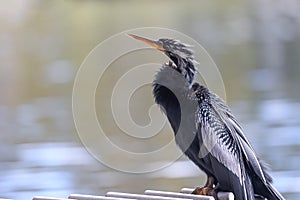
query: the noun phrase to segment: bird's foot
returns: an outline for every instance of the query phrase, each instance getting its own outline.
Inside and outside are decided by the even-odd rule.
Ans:
[[[211,196],[215,196],[215,192],[214,188],[209,187],[205,187],[205,186],[203,187],[198,187],[191,193],[193,194],[200,195]]]
[[[214,178],[212,177],[208,177],[205,186],[201,187],[197,187],[192,193],[192,194],[201,195],[211,196],[215,196],[214,183]]]

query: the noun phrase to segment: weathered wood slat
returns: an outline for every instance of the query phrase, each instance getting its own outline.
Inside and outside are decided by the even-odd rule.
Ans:
[[[70,194],[68,198],[70,199],[83,200],[136,200],[136,199],[120,198],[115,197],[99,196],[92,195],[76,194]]]
[[[181,193],[175,192],[164,191],[152,190],[147,190],[142,194],[138,194],[118,192],[108,192],[105,196],[101,196],[81,194],[70,194],[68,198],[69,199],[63,198],[50,197],[40,196],[36,196],[31,200],[66,200],[70,199],[83,200],[215,200],[214,197],[208,196],[199,195],[195,195],[191,194],[194,189],[190,188],[182,188],[180,192]],[[217,196],[218,196],[218,200],[234,200],[234,196],[233,193],[229,192],[219,192]],[[10,200],[8,199],[1,199],[0,197],[0,200]]]
[[[163,196],[167,197],[182,198],[186,199],[201,200],[214,200],[214,198],[210,196],[196,195],[189,194],[185,193],[181,193],[171,192],[163,191],[151,190],[147,190],[146,189],[145,194],[150,195]]]
[[[34,196],[32,200],[68,200],[70,199],[62,198],[51,197],[41,196],[35,196],[35,198]]]
[[[133,199],[146,200],[182,200],[182,198],[166,197],[161,196],[145,195],[137,194],[127,193],[113,192],[109,192],[105,195],[109,197],[127,198]],[[190,198],[189,198],[189,200],[194,200]]]
[[[234,200],[234,194],[230,192],[218,192],[217,197],[218,195],[218,200]],[[183,193],[187,194],[191,194],[194,190],[193,188],[182,188],[180,192]]]
[[[182,193],[191,194],[194,190],[195,189],[189,188],[183,188],[179,191]]]

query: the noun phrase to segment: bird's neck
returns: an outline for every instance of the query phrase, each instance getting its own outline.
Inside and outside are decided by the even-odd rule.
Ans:
[[[169,67],[163,67],[156,75],[155,79],[153,83],[153,94],[156,102],[162,109],[165,114],[166,114],[175,133],[177,132],[181,117],[181,110],[180,105],[184,104],[184,102],[189,92],[189,85],[188,81],[184,77],[184,76],[175,70]]]
[[[156,103],[160,104],[160,105],[164,102],[160,102],[163,101],[167,102],[172,100],[173,99],[168,99],[172,96],[178,98],[176,99],[180,98],[188,93],[190,86],[189,82],[185,79],[183,75],[170,67],[165,67],[164,65],[156,75],[153,84],[153,90],[154,96]],[[169,94],[174,94],[172,95]]]

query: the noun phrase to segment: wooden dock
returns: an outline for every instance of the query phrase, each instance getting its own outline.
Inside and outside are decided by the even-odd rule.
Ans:
[[[184,188],[179,192],[160,191],[154,190],[147,190],[142,194],[125,193],[119,192],[109,192],[102,196],[89,195],[85,194],[70,194],[68,197],[64,198],[49,197],[39,196],[33,197],[33,200],[71,200],[69,199],[78,200],[215,200],[215,198],[210,196],[194,195],[190,193],[194,190],[189,188]],[[218,195],[218,200],[234,200],[234,196],[233,193],[227,192],[219,192]]]

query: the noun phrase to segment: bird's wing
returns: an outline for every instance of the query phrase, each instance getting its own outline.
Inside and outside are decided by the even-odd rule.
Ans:
[[[197,117],[198,121],[198,129],[200,134],[198,134],[199,139],[202,143],[200,147],[199,157],[208,157],[209,159],[208,163],[211,163],[212,173],[217,178],[218,182],[223,182],[222,187],[229,188],[233,188],[237,197],[244,199],[253,199],[253,194],[246,191],[248,190],[251,191],[252,187],[248,189],[249,183],[249,177],[247,176],[242,154],[240,149],[238,143],[237,139],[232,135],[230,131],[226,126],[224,122],[217,113],[211,105],[206,103],[200,103],[199,109],[197,113],[198,115],[202,115]],[[229,170],[232,173],[228,173]],[[225,181],[227,183],[224,185]]]
[[[207,104],[202,104],[199,109],[197,113],[203,116],[198,116],[197,118],[199,121],[197,123],[201,134],[197,135],[200,137],[200,141],[203,141],[203,144],[200,144],[200,149],[199,156],[203,157],[210,154],[214,157],[221,163],[229,170],[238,177],[242,177],[242,172],[239,151],[237,147],[235,139],[231,135],[222,121],[217,115],[216,113],[212,113],[211,106]],[[242,185],[242,180],[240,180],[240,184]],[[207,112],[206,110],[211,110]]]
[[[211,103],[212,101],[215,104],[211,104],[211,107],[219,117],[228,130],[238,148],[242,154],[247,165],[251,167],[254,172],[259,178],[264,183],[266,183],[266,174],[268,177],[267,176],[268,181],[271,181],[269,175],[267,175],[257,157],[252,147],[249,142],[245,136],[241,127],[236,119],[233,115],[228,107],[223,100],[213,93],[212,92],[210,96],[212,99]]]
[[[220,188],[225,190],[232,189],[239,199],[250,200],[254,199],[254,191],[270,199],[285,199],[274,188],[271,184],[272,180],[266,171],[266,167],[257,157],[253,149],[244,134],[241,127],[223,100],[203,86],[196,83],[192,87],[195,100],[199,103],[196,114],[196,126],[199,143],[199,153],[198,157],[202,159],[205,165],[209,166],[211,172],[220,184]]]

